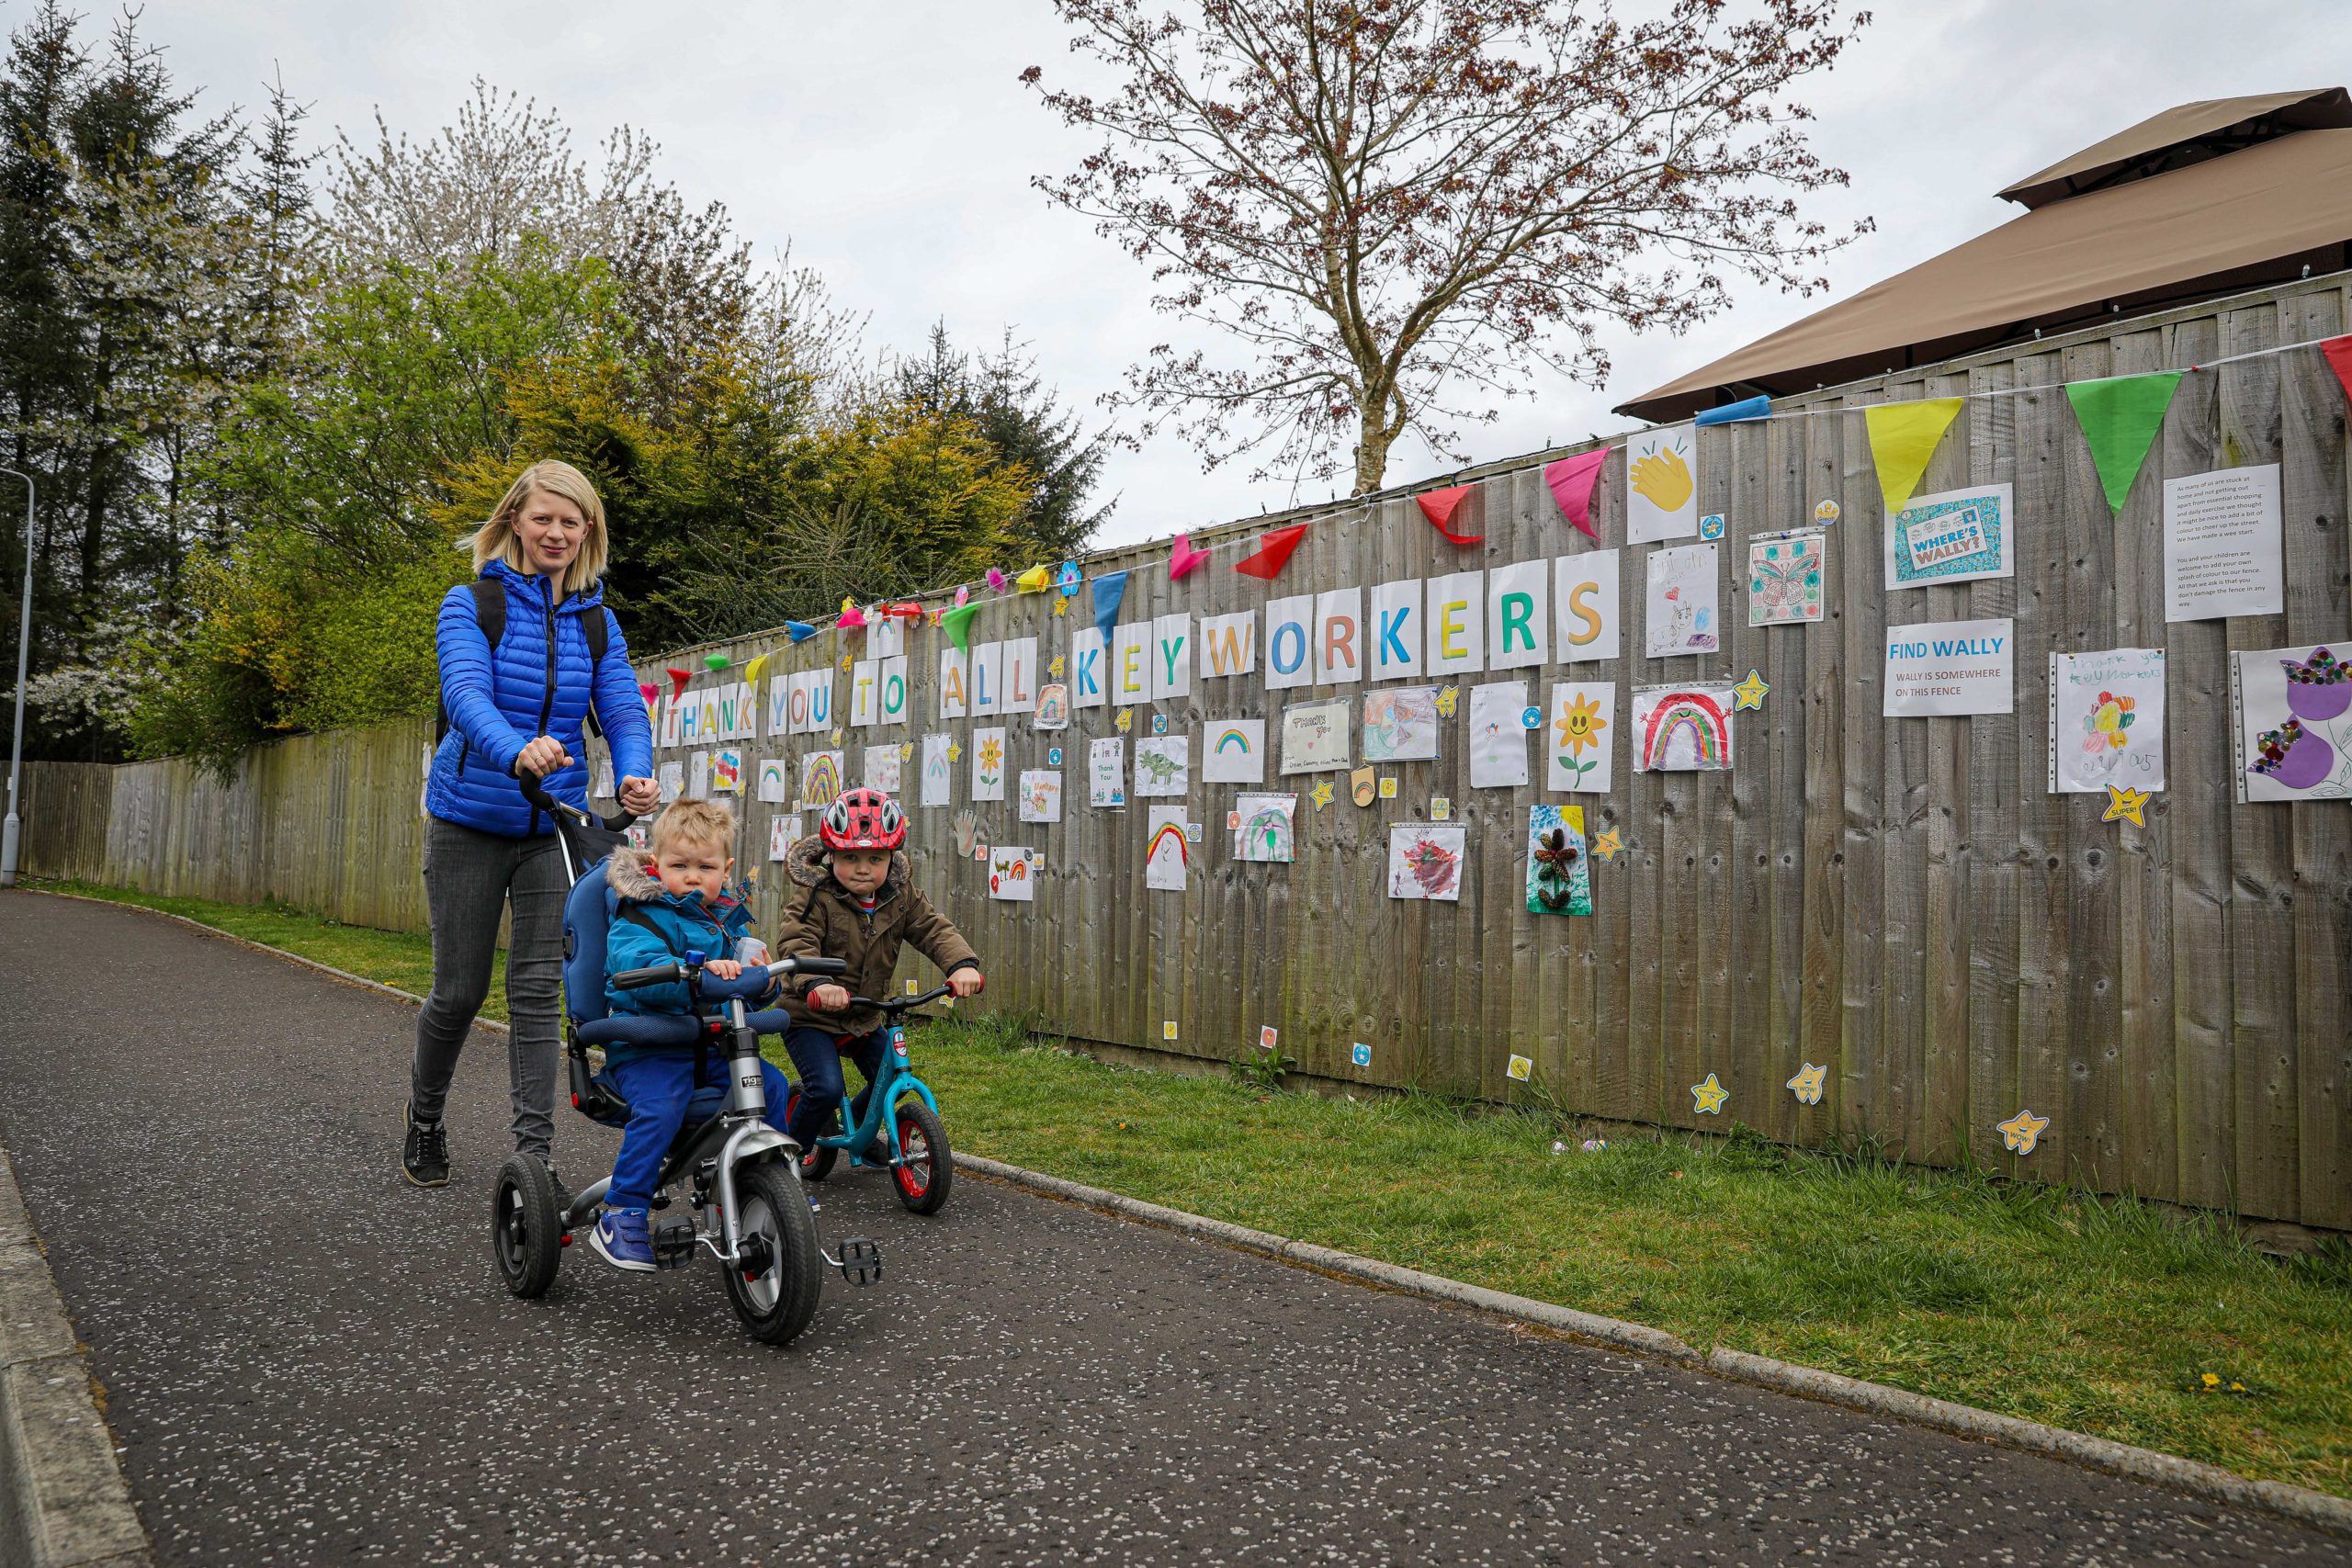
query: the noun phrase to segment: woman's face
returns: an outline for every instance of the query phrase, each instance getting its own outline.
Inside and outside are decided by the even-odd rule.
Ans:
[[[580,510],[570,501],[545,490],[533,490],[517,509],[514,525],[527,571],[560,579],[582,549],[588,526]]]

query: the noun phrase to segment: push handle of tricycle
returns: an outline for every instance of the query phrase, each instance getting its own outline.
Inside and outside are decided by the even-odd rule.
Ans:
[[[892,1016],[917,1008],[950,994],[952,986],[942,985],[922,994],[899,998],[881,1000],[854,996],[850,998],[849,1010],[872,1009]]]
[[[533,807],[552,816],[563,817],[584,828],[601,826],[613,832],[623,832],[637,820],[636,815],[618,809],[613,815],[600,818],[583,809],[560,801],[548,793],[539,775],[518,768],[516,775],[521,793]]]
[[[705,976],[701,983],[706,996],[721,999],[729,994],[753,998],[765,990],[772,977],[794,974],[841,975],[848,967],[843,960],[830,958],[798,958],[786,957],[765,965],[750,965],[737,981],[724,981]],[[630,989],[681,981],[703,973],[701,966],[674,962],[624,971],[610,977],[610,984],[616,988]]]

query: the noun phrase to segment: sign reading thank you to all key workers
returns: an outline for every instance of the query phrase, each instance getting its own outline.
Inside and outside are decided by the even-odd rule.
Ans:
[[[1885,633],[1886,659],[1882,713],[1887,716],[2007,714],[2014,708],[2014,623],[2011,618],[1893,626]]]

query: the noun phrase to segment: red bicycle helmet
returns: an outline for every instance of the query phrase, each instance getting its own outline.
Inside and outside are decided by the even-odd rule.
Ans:
[[[831,850],[898,850],[906,839],[906,821],[901,807],[882,791],[861,787],[842,792],[826,810],[820,823],[820,840]]]

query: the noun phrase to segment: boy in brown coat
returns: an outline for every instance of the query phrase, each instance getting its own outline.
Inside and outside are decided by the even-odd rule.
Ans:
[[[785,1042],[801,1080],[786,1120],[786,1134],[810,1149],[845,1095],[841,1055],[852,1055],[870,1089],[882,1066],[881,1016],[870,1010],[848,1010],[851,996],[887,997],[902,943],[910,943],[944,971],[956,997],[969,997],[982,990],[983,978],[975,952],[957,929],[913,885],[903,845],[907,824],[900,806],[878,790],[844,791],[825,812],[818,834],[796,842],[786,858],[786,871],[797,889],[785,899],[776,947],[778,956],[840,958],[849,965],[840,979],[807,976],[789,983],[784,1005],[793,1022]],[[853,1126],[865,1113],[866,1091],[862,1091],[848,1114]]]

